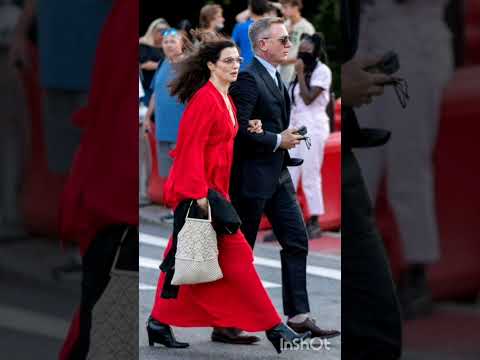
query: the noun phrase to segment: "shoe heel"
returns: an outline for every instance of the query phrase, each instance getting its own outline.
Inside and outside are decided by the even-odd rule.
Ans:
[[[153,347],[154,345],[154,340],[153,342],[152,337],[149,329],[148,328],[147,326],[148,343],[150,347]]]
[[[280,354],[282,353],[281,342],[281,337],[277,337],[269,336],[267,335],[268,340],[271,342],[278,354]]]

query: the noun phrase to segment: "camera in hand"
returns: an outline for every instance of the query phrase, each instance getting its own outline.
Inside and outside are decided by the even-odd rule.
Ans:
[[[388,51],[381,59],[377,64],[365,68],[365,71],[371,72],[382,73],[386,75],[391,75],[395,73],[400,70],[400,64],[398,56],[394,51]],[[396,77],[392,77],[390,81],[379,84],[385,86],[393,86],[398,99],[402,108],[406,108],[409,100],[408,85],[407,81],[404,79]]]
[[[296,134],[302,136],[301,140],[304,140],[308,149],[310,149],[311,145],[311,141],[309,136],[307,136],[307,128],[306,126],[302,126],[297,130]]]
[[[306,126],[302,126],[298,129],[297,134],[300,135],[305,136],[307,134],[307,130]]]
[[[377,72],[382,73],[388,75],[394,74],[396,72],[400,69],[400,64],[398,55],[393,51],[388,51],[381,59],[377,64],[365,68],[366,71],[371,72]]]

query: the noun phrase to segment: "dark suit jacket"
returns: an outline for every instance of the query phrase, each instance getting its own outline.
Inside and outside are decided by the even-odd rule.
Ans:
[[[290,101],[287,89],[282,82],[282,90],[280,90],[266,69],[255,57],[250,66],[240,73],[236,82],[231,85],[230,94],[237,108],[237,116],[239,124],[239,131],[235,141],[234,160],[232,169],[231,194],[264,199],[271,197],[279,180],[282,170],[289,164],[290,158],[287,150],[279,149],[273,151],[277,142],[277,135],[289,127]],[[248,123],[252,119],[261,119],[264,134],[252,134],[247,131]]]
[[[346,106],[342,106],[342,146],[347,148],[356,147],[370,147],[382,145],[386,143],[390,137],[390,133],[385,130],[360,128],[354,112],[352,108]],[[342,42],[343,46],[342,53],[342,62],[347,62],[353,58],[357,50],[358,46],[360,7],[360,1],[354,1],[342,0]]]

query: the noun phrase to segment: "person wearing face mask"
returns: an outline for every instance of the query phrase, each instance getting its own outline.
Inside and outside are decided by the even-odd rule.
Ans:
[[[367,56],[384,53],[392,48],[398,54],[401,64],[398,76],[406,79],[411,97],[408,105],[404,110],[399,107],[396,93],[390,86],[382,99],[358,111],[358,120],[371,127],[380,127],[390,130],[394,135],[384,149],[369,151],[358,149],[356,154],[361,168],[365,175],[365,181],[372,203],[376,202],[381,186],[381,179],[385,178],[386,189],[385,194],[392,211],[392,215],[397,225],[404,263],[401,269],[397,290],[404,319],[411,319],[432,314],[434,303],[428,281],[428,269],[441,259],[441,241],[436,211],[436,167],[435,156],[437,137],[441,115],[442,96],[454,69],[453,50],[451,46],[451,33],[444,19],[444,13],[448,0],[432,0],[427,2],[394,0],[370,1],[364,3],[360,20],[359,51]]]
[[[300,175],[311,216],[307,223],[307,229],[310,239],[321,237],[321,230],[317,218],[324,213],[324,206],[320,171],[322,166],[325,144],[329,134],[329,119],[326,109],[330,99],[330,89],[332,78],[332,72],[326,64],[327,58],[324,39],[322,34],[316,33],[312,35],[304,34],[299,48],[298,59],[295,65],[296,76],[289,90],[292,101],[292,111],[290,119],[290,126],[298,129],[302,126],[306,126],[311,140],[311,148],[307,150],[307,143],[303,142],[289,151],[291,157],[304,159],[303,165],[299,167],[288,167],[296,190],[299,185]]]

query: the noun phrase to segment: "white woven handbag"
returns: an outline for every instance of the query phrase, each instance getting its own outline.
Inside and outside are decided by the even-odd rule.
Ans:
[[[87,360],[129,360],[138,358],[138,312],[134,311],[138,306],[139,302],[138,291],[139,276],[137,271],[129,271],[116,269],[117,262],[123,242],[129,230],[128,227],[123,234],[110,272],[111,277],[107,286],[101,297],[95,305],[92,312],[92,322],[90,336],[90,345]]]
[[[178,234],[177,239],[177,248],[175,258],[175,269],[173,278],[171,282],[173,285],[194,284],[212,282],[222,278],[223,274],[218,261],[218,246],[216,233],[212,225],[211,210],[210,205],[208,205],[208,220],[203,219],[189,218],[190,209],[192,205],[193,200],[188,209],[184,225]]]

